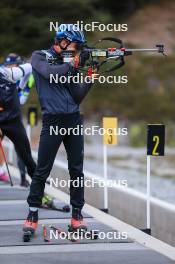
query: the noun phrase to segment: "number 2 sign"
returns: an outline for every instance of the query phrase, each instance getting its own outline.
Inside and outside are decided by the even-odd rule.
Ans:
[[[147,155],[156,156],[164,156],[165,137],[165,125],[161,124],[149,124],[147,128]]]

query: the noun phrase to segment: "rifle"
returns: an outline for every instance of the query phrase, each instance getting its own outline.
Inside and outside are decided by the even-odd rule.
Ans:
[[[125,62],[125,57],[131,55],[136,52],[156,52],[165,55],[164,46],[163,44],[158,44],[153,48],[134,48],[136,49],[129,48],[125,48],[121,39],[111,37],[107,37],[99,40],[97,43],[100,43],[104,41],[111,41],[115,43],[114,47],[111,48],[101,49],[94,47],[90,47],[86,46],[81,50],[80,54],[75,56],[74,59],[74,67],[79,70],[85,71],[87,70],[90,76],[93,72],[95,72],[103,65],[111,61],[116,62],[114,66],[104,71],[103,72],[103,73],[107,73],[112,72],[124,66]],[[67,51],[67,55],[71,56],[69,51]]]

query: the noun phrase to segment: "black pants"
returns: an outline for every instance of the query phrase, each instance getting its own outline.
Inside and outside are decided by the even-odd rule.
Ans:
[[[76,135],[73,133],[68,133],[65,135],[61,135],[61,132],[57,135],[54,134],[50,135],[50,126],[61,128],[65,128],[68,132],[68,128],[74,128],[82,125],[82,119],[79,113],[73,113],[69,114],[48,115],[43,118],[43,125],[41,133],[40,138],[37,167],[30,187],[30,193],[28,197],[28,202],[29,206],[34,207],[40,207],[42,202],[42,198],[44,194],[45,183],[49,175],[53,165],[56,155],[62,141],[66,150],[68,162],[68,166],[71,182],[75,180],[84,180],[83,169],[84,149],[84,145],[83,134]],[[71,184],[70,187],[70,202],[73,207],[82,208],[84,204],[84,186],[80,186],[76,187]]]
[[[0,127],[2,131],[3,135],[3,136],[7,136],[13,143],[15,147],[17,153],[20,158],[24,163],[27,168],[27,171],[30,176],[33,177],[35,169],[36,169],[36,165],[32,157],[31,152],[30,144],[28,138],[23,124],[20,118],[16,118],[16,119],[3,122],[1,123],[0,121]]]
[[[21,179],[21,183],[24,182],[25,182],[26,178],[26,169],[25,165],[23,161],[20,157],[20,156],[17,155],[17,162],[18,168],[20,172]]]

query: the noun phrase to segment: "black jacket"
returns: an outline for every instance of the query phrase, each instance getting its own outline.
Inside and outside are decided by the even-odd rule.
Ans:
[[[18,80],[20,81],[19,86],[20,88],[24,88],[26,82],[32,71],[32,69],[31,64],[27,63],[25,63],[25,64],[10,68],[9,68],[2,66],[0,68],[0,123],[14,119],[18,117],[21,115],[19,98],[17,90],[16,83]]]
[[[0,73],[0,106],[3,110],[4,111],[0,111],[0,122],[2,122],[14,119],[18,117],[20,117],[20,104],[17,90],[16,85],[15,83],[12,83],[6,80],[3,75],[4,74]]]
[[[79,105],[84,98],[88,92],[92,85],[86,83],[81,85],[74,83],[60,83],[62,82],[56,83],[50,83],[50,74],[61,76],[63,75],[66,76],[75,74],[75,71],[72,66],[68,63],[63,63],[60,58],[55,52],[53,48],[49,50],[45,51],[35,51],[32,55],[32,63],[33,73],[36,84],[36,88],[38,93],[42,111],[43,114],[49,114],[70,113],[79,112]],[[52,63],[50,58],[53,59]]]

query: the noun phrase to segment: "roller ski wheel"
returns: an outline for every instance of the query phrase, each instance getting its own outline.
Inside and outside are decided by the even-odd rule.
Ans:
[[[63,212],[67,212],[66,213],[70,212],[70,206],[68,205],[66,205],[62,207]]]
[[[23,242],[30,242],[32,237],[34,237],[35,231],[36,230],[26,230],[28,229],[22,231],[24,232],[23,235]]]

